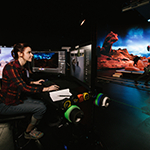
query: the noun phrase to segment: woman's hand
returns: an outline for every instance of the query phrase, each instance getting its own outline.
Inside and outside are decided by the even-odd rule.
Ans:
[[[41,83],[46,81],[43,79],[41,79],[37,81],[31,81],[30,84],[41,85],[43,84]]]
[[[51,85],[49,88],[48,86],[49,90],[49,91],[58,90],[59,88],[59,86],[57,85]]]
[[[44,87],[43,90],[43,92],[55,91],[59,89],[59,86],[57,85],[52,85],[48,87]]]

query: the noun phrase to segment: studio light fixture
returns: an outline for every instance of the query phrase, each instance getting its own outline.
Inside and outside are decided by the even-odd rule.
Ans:
[[[150,22],[150,19],[146,20],[149,22]]]
[[[85,23],[86,19],[83,19],[80,24],[81,27],[84,23]]]
[[[81,14],[79,22],[79,25],[82,26],[85,22],[86,20],[84,15],[83,14],[82,12]]]
[[[122,9],[122,13],[123,12],[133,9],[140,7],[144,5],[145,5],[149,4],[149,0],[139,0],[141,1],[137,0],[132,1],[134,2],[130,1],[132,2],[128,4],[129,5],[125,7]]]

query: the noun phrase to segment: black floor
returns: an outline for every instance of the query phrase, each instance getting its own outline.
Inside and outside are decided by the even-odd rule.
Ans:
[[[51,114],[44,119],[43,122],[44,124],[41,123],[39,127],[45,133],[44,137],[39,140],[39,142],[35,141],[30,141],[23,149],[28,150],[33,149],[58,150],[62,150],[69,149],[67,150],[82,149],[87,149],[87,148],[95,150],[99,149],[103,149],[114,150],[149,150],[150,146],[150,96],[148,88],[141,84],[145,90],[141,88],[136,87],[133,82],[128,81],[128,84],[119,83],[107,80],[102,80],[104,81],[97,84],[97,92],[101,92],[107,95],[111,100],[111,102],[108,108],[104,109],[93,104],[93,100],[82,102],[79,106],[83,111],[85,115],[80,125],[76,126],[71,124],[67,125],[68,124],[58,127],[49,127],[48,122],[50,121],[53,114]],[[0,124],[0,150],[14,150],[15,145],[16,145],[13,141],[12,134],[11,130],[8,130],[8,124]],[[133,86],[127,86],[131,84]]]
[[[148,150],[150,146],[149,139],[150,141],[150,100],[149,93],[148,91],[140,90],[134,86],[132,87],[127,86],[113,83],[108,83],[103,86],[103,90],[112,100],[110,107],[106,110],[104,110],[96,108],[96,119],[95,125],[96,123],[97,132],[105,142],[108,147],[109,150],[141,150]]]

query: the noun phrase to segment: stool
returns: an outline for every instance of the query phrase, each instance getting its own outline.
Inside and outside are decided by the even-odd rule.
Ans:
[[[18,140],[22,135],[21,133],[18,137],[17,135],[19,130],[18,131],[19,124],[23,119],[27,118],[27,113],[26,115],[22,114],[20,115],[0,115],[0,123],[8,123],[9,125],[9,129],[12,130],[13,136],[13,140],[16,145],[15,144],[15,149],[23,149],[21,148],[25,146],[24,145],[22,146],[18,146],[17,142],[18,144]],[[29,139],[26,144],[25,145],[29,143]]]
[[[12,121],[17,121],[19,119],[23,119],[27,116],[23,115],[17,115],[19,116],[15,115],[1,115],[0,113],[0,123],[2,123]]]

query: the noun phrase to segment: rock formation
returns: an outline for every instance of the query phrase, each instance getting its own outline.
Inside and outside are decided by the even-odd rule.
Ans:
[[[140,60],[135,68],[135,66],[133,66],[134,62],[135,61],[133,61],[136,56],[137,55],[129,54],[127,49],[123,49],[119,48],[118,50],[112,50],[112,46],[118,39],[118,35],[114,33],[111,31],[106,37],[102,47],[101,49],[99,45],[97,48],[98,57],[97,64],[97,69],[124,69],[128,70],[128,69],[132,70],[132,69],[137,71],[142,70],[144,70],[144,66],[145,67],[149,64],[148,62],[148,58],[142,57],[140,57]],[[98,52],[99,50],[99,54]]]
[[[116,36],[119,36],[111,31],[106,37],[104,41],[103,45],[101,49],[101,53],[105,54],[109,54],[111,52],[112,48],[112,44],[116,42],[117,40],[118,42],[118,37]]]

